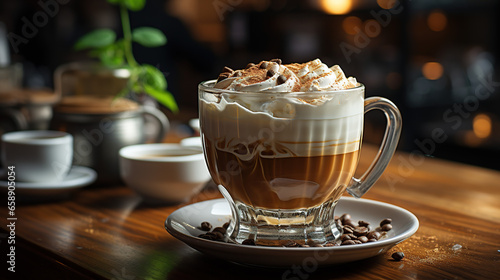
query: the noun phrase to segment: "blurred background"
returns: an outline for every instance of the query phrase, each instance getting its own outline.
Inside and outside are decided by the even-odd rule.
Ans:
[[[500,170],[500,79],[498,68],[500,29],[500,1],[490,0],[271,0],[148,0],[143,11],[130,13],[132,26],[152,26],[164,31],[169,42],[163,47],[146,49],[134,44],[134,52],[139,62],[155,65],[165,74],[169,89],[174,95],[181,109],[179,115],[166,112],[170,119],[182,123],[197,115],[197,83],[217,77],[219,71],[226,65],[234,69],[245,67],[250,62],[280,58],[286,63],[307,61],[318,58],[328,65],[339,64],[347,75],[355,77],[366,86],[366,96],[384,96],[395,102],[403,114],[403,133],[399,149]],[[102,0],[0,0],[0,65],[2,70],[16,68],[23,75],[1,76],[0,84],[17,78],[24,89],[54,89],[54,72],[58,66],[75,61],[88,60],[86,53],[74,51],[73,46],[78,38],[96,28],[110,28],[120,33],[120,20],[117,7]],[[385,117],[377,112],[371,112],[366,115],[365,141],[379,144],[385,125]]]

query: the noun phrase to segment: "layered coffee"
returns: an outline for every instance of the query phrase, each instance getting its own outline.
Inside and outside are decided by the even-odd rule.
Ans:
[[[282,64],[280,60],[263,61],[257,64],[251,64],[244,69],[234,71],[226,67],[217,81],[207,85],[207,89],[200,92],[200,117],[201,133],[208,167],[215,182],[225,188],[234,202],[261,209],[279,209],[288,210],[313,208],[326,202],[338,200],[351,180],[357,165],[362,134],[364,107],[364,88],[353,78],[346,78],[339,66],[328,67],[318,59],[302,64]]]

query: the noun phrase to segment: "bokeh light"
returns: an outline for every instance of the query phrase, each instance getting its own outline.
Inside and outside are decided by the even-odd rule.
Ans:
[[[321,0],[320,5],[321,3],[321,7],[325,13],[338,15],[345,14],[351,11],[352,7],[352,0]]]
[[[425,78],[429,80],[436,80],[442,77],[443,73],[443,67],[440,63],[436,62],[428,62],[424,64],[422,68],[422,72]]]
[[[437,32],[442,31],[446,28],[447,22],[447,17],[442,11],[436,10],[430,13],[427,18],[427,23],[429,28],[433,31]]]
[[[377,3],[381,8],[386,9],[390,9],[394,7],[397,2],[396,0],[377,0]]]
[[[488,115],[484,114],[479,114],[474,117],[473,122],[473,131],[475,135],[479,138],[483,138],[483,139],[488,137],[491,135],[492,127],[492,121],[490,117]]]
[[[463,136],[463,140],[466,145],[472,147],[477,147],[481,145],[482,139],[478,138],[473,131],[468,130],[467,132],[466,130]]]
[[[379,23],[374,19],[367,19],[363,24],[363,30],[364,30],[366,35],[372,38],[376,37],[380,34],[381,30],[381,27]]]
[[[355,16],[347,16],[342,22],[342,27],[343,29],[347,34],[354,35],[357,33],[355,29],[356,27],[360,29],[361,30],[363,24],[361,19]]]

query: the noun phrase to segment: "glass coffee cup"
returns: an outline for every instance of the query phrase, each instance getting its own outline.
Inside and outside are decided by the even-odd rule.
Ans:
[[[384,171],[395,151],[401,130],[401,116],[396,106],[389,100],[379,97],[364,98],[365,87],[361,84],[350,89],[313,92],[273,93],[241,92],[214,88],[215,80],[199,84],[200,127],[205,157],[211,176],[230,205],[232,212],[232,222],[228,230],[229,239],[238,243],[250,238],[257,244],[273,246],[279,246],[283,240],[292,240],[300,244],[322,243],[336,241],[341,236],[341,230],[334,221],[335,206],[345,191],[358,198],[367,192]],[[353,177],[358,164],[362,139],[364,114],[373,109],[382,110],[387,118],[386,130],[380,149],[371,166],[360,178]]]

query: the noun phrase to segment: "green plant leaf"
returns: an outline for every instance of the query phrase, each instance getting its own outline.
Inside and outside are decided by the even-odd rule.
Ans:
[[[170,110],[175,113],[176,113],[180,110],[179,109],[175,100],[172,94],[169,92],[165,90],[158,90],[146,84],[144,87],[145,92],[154,98],[163,105]]]
[[[113,4],[118,4],[123,1],[121,0],[107,0],[108,3]]]
[[[103,64],[109,67],[114,67],[123,65],[125,62],[125,53],[123,47],[123,41],[119,41],[115,43],[105,47],[99,50],[98,56],[99,58]]]
[[[163,32],[158,29],[150,27],[141,27],[134,29],[132,32],[132,40],[146,47],[156,47],[161,46],[166,44],[167,40]]]
[[[148,64],[144,64],[141,66],[142,70],[139,79],[145,84],[150,86],[155,89],[160,90],[165,90],[167,86],[167,83],[164,74],[154,66]]]
[[[87,34],[80,38],[76,43],[74,47],[76,50],[80,50],[88,48],[100,48],[111,44],[115,41],[116,37],[115,32],[109,29],[98,29]]]
[[[122,0],[123,3],[127,8],[128,9],[132,11],[137,11],[142,10],[145,4],[145,0]]]

